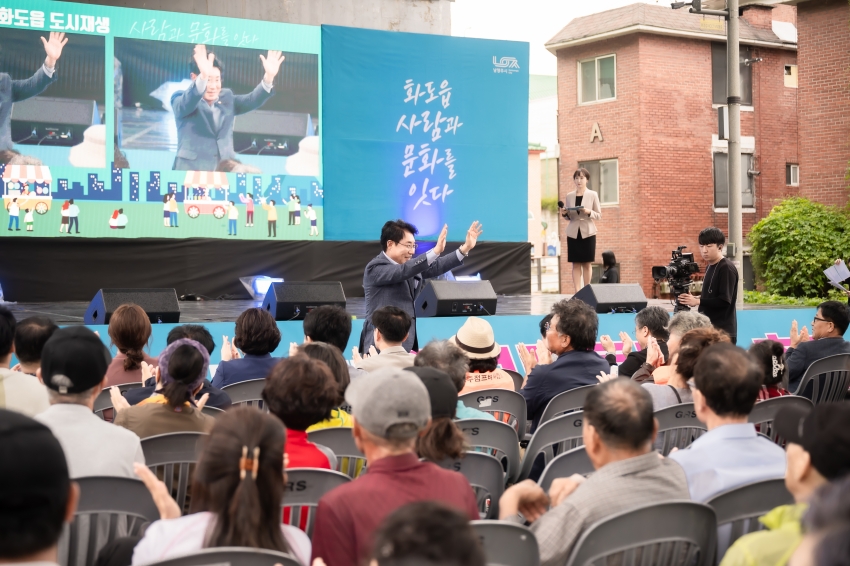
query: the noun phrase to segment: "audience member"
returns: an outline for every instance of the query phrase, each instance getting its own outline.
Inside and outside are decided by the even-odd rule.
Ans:
[[[471,519],[479,519],[476,499],[467,480],[459,473],[443,469],[432,463],[420,461],[415,452],[416,439],[429,423],[431,411],[427,388],[419,378],[410,372],[391,368],[383,368],[374,372],[367,378],[353,381],[346,392],[346,399],[353,409],[354,425],[352,433],[357,447],[366,457],[369,472],[349,483],[336,488],[321,498],[317,509],[313,537],[313,559],[320,558],[329,566],[356,566],[371,553],[374,532],[388,515],[405,504],[425,500],[441,501],[462,510]]]
[[[308,441],[306,429],[330,417],[332,410],[338,407],[339,394],[337,381],[326,363],[300,353],[280,361],[272,370],[267,378],[262,394],[263,399],[270,412],[282,421],[287,430],[287,436],[284,451],[287,454],[290,468],[320,468],[331,469],[328,457],[314,444]]]
[[[191,514],[182,517],[178,505],[170,498],[167,487],[143,466],[137,466],[137,471],[158,503],[161,520],[152,523],[136,546],[133,555],[133,564],[147,564],[198,551],[204,548],[227,547],[247,547],[292,553],[304,566],[309,564],[310,542],[306,534],[295,527],[280,524],[281,504],[284,494],[284,457],[285,431],[279,420],[252,407],[237,407],[219,417],[205,442],[193,476]]]
[[[12,356],[15,352],[14,338],[16,333],[16,319],[9,309],[0,304],[0,408],[17,411],[31,417],[45,411],[49,406],[47,390],[34,376],[11,370],[10,365]]]
[[[350,372],[341,352],[336,346],[321,342],[309,342],[300,346],[297,351],[310,358],[324,362],[329,368],[335,380],[337,388],[337,396],[332,410],[329,417],[309,427],[307,433],[327,428],[342,427],[352,427],[351,415],[341,407],[345,402],[345,392],[350,382]]]
[[[346,351],[348,343],[352,330],[352,317],[342,308],[337,306],[325,305],[312,310],[305,317],[303,324],[303,329],[305,337],[305,342],[324,342],[335,346],[342,352]],[[366,371],[347,365],[349,373],[351,379],[365,375]]]
[[[554,315],[551,312],[545,316],[539,323],[539,329],[542,339],[546,340],[546,335],[548,331],[549,325],[551,320]]]
[[[108,387],[128,383],[139,383],[143,382],[141,362],[144,362],[154,367],[158,361],[144,352],[144,348],[148,345],[152,331],[151,325],[148,315],[139,305],[128,303],[119,306],[109,319],[108,334],[112,343],[118,350],[118,354],[113,358],[107,373],[107,379]]]
[[[689,331],[699,328],[707,328],[711,327],[710,319],[705,315],[696,311],[687,311],[675,312],[668,326],[669,337],[667,342],[668,354],[664,361],[664,365],[652,368],[645,365],[635,373],[639,375],[648,369],[655,383],[661,385],[666,384],[674,370],[677,354],[682,337]]]
[[[600,277],[600,284],[616,284],[620,283],[620,276],[617,261],[614,253],[611,249],[602,253],[602,262],[603,272]]]
[[[445,372],[429,367],[413,367],[406,370],[416,374],[422,381],[427,388],[431,407],[431,420],[425,431],[416,438],[416,452],[419,457],[433,462],[438,463],[448,458],[455,460],[462,457],[465,452],[469,447],[462,432],[453,420],[456,414],[458,395],[457,389],[451,379]]]
[[[791,394],[786,388],[788,373],[784,352],[784,347],[781,343],[770,340],[763,340],[752,345],[749,349],[749,354],[760,362],[763,368],[763,382],[756,402]]]
[[[472,316],[468,318],[455,335],[448,340],[462,350],[469,360],[469,369],[465,377],[465,384],[460,393],[461,395],[485,389],[505,389],[515,391],[514,382],[510,375],[499,367],[499,358],[501,354],[501,347],[495,340],[494,332],[489,322],[481,318]]]
[[[649,338],[655,338],[666,361],[668,355],[667,340],[669,336],[667,328],[670,318],[666,310],[657,306],[649,306],[638,312],[635,317],[635,334],[637,343],[642,347],[639,351],[632,351],[632,342],[627,333],[621,331],[620,336],[622,343],[622,353],[628,356],[619,366],[617,374],[621,377],[631,377],[647,360],[647,346]],[[599,337],[603,347],[607,353],[606,358],[610,365],[617,365],[615,346],[609,335]],[[638,381],[647,381],[646,378]]]
[[[414,367],[430,367],[446,373],[450,378],[459,393],[465,387],[469,361],[463,351],[447,340],[432,340],[416,354],[414,361]],[[475,418],[479,419],[496,420],[491,414],[464,405],[462,401],[458,400],[455,419],[459,420]]]
[[[212,382],[212,387],[223,388],[228,385],[245,381],[265,378],[279,360],[270,355],[278,346],[281,340],[281,335],[274,318],[269,312],[261,308],[250,308],[241,313],[236,321],[233,345],[244,353],[244,357],[232,356],[232,349],[227,349],[226,340],[222,347],[222,361],[218,366]]]
[[[404,310],[393,306],[386,306],[374,311],[371,318],[374,327],[373,335],[374,343],[378,350],[373,349],[368,353],[364,352],[362,358],[356,347],[353,349],[354,367],[370,372],[383,367],[392,367],[403,369],[413,366],[414,354],[410,354],[402,345],[408,336],[412,319]]]
[[[777,507],[759,519],[768,529],[746,535],[738,539],[724,556],[721,566],[740,566],[786,564],[802,538],[801,520],[808,507],[808,502],[817,490],[828,483],[850,474],[850,403],[828,403],[809,408],[790,407],[780,410],[774,421],[775,430],[786,442],[786,460],[785,485],[794,498],[795,504]]]
[[[38,377],[47,387],[51,406],[35,419],[49,427],[62,446],[71,478],[91,476],[117,476],[135,479],[133,463],[145,463],[139,437],[132,432],[104,421],[93,413],[94,401],[106,386],[106,373],[112,359],[108,350],[97,335],[85,327],[75,326],[56,331],[44,347]]]
[[[29,375],[35,376],[40,366],[40,361],[43,347],[56,330],[58,330],[58,326],[49,318],[36,316],[27,318],[17,323],[14,337],[15,355],[19,363],[16,370]]]
[[[728,343],[718,343],[707,347],[698,357],[693,370],[695,389],[693,394],[696,417],[707,427],[708,432],[697,438],[689,448],[671,453],[669,457],[680,464],[686,473],[691,497],[694,501],[703,502],[720,493],[755,481],[783,478],[785,469],[785,454],[781,448],[766,438],[759,437],[753,424],[747,422],[747,418],[755,403],[762,381],[761,366],[742,349]]]
[[[72,521],[79,497],[79,487],[70,480],[64,453],[60,444],[47,427],[20,413],[0,409],[0,513],[0,563],[55,565],[59,563],[58,544],[65,526]]]
[[[808,329],[804,326],[801,332],[798,332],[797,321],[793,321],[790,333],[790,347],[785,351],[786,361],[789,372],[789,383],[788,390],[797,394],[811,397],[813,390],[803,391],[798,391],[803,376],[810,365],[814,362],[829,356],[850,353],[850,345],[843,337],[850,323],[850,313],[847,305],[836,301],[826,301],[819,305],[815,316],[812,322],[812,333],[810,341]]]
[[[578,475],[553,480],[548,497],[534,481],[526,480],[507,489],[499,501],[500,519],[520,522],[528,520],[540,546],[541,566],[565,565],[576,542],[587,527],[604,518],[644,505],[688,498],[687,480],[680,466],[668,459],[660,458],[651,448],[657,429],[650,395],[635,382],[621,378],[597,386],[588,395],[584,404],[583,439],[587,454],[597,472],[586,479]],[[525,519],[516,515],[520,511]]]
[[[116,389],[112,389],[113,404],[118,414],[115,420],[115,424],[126,428],[137,434],[141,439],[161,434],[176,432],[208,432],[213,426],[215,419],[200,412],[205,399],[195,406],[194,396],[203,386],[204,377],[208,371],[209,357],[206,349],[198,342],[188,339],[180,339],[167,346],[160,355],[158,362],[157,378],[163,385],[162,394],[157,394],[131,407]]]
[[[553,315],[547,333],[547,344],[548,350],[558,355],[558,359],[549,364],[540,364],[535,360],[527,360],[523,363],[532,369],[520,393],[525,397],[527,404],[527,417],[532,420],[532,432],[536,429],[545,407],[552,398],[559,394],[581,386],[597,384],[597,374],[610,370],[610,365],[593,351],[595,346],[598,327],[598,317],[592,308],[581,300],[562,300],[552,307]]]
[[[479,537],[465,515],[452,508],[440,503],[431,501],[422,501],[405,505],[389,515],[376,532],[370,566],[485,566],[486,560]]]
[[[811,504],[803,522],[807,532],[788,563],[791,566],[847,566],[850,555],[850,476],[846,476],[841,479],[828,483],[817,490],[811,500]]]

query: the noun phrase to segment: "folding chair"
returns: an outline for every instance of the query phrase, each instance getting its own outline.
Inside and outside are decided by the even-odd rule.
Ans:
[[[93,405],[93,412],[102,419],[112,422],[115,416],[115,412],[111,410],[113,406],[110,393],[110,386],[100,392]],[[141,382],[133,382],[118,385],[116,386],[121,394],[130,389],[139,388],[145,385]],[[104,411],[109,411],[105,416]]]
[[[143,526],[160,518],[159,513],[150,493],[141,481],[122,477],[84,477],[75,479],[80,489],[80,497],[73,521],[63,532],[59,545],[60,563],[64,566],[86,566],[93,563],[101,549],[107,544],[120,537],[131,536],[138,536]]]
[[[654,566],[710,566],[713,557],[716,535],[716,520],[714,511],[709,506],[689,501],[673,501],[645,506],[620,513],[597,522],[586,529],[574,547],[566,566],[593,566],[614,563],[631,565],[638,564],[650,564]]]
[[[667,407],[654,412],[654,416],[658,421],[659,426],[655,446],[662,455],[667,456],[675,446],[679,449],[687,448],[696,438],[707,432],[705,425],[698,420],[692,403],[685,403]]]
[[[850,354],[839,354],[820,359],[812,363],[807,369],[795,394],[811,399],[814,404],[838,401],[843,401],[850,385]]]
[[[484,419],[463,419],[456,422],[467,438],[469,444],[475,452],[482,452],[496,458],[502,465],[505,475],[506,482],[514,482],[519,473],[520,465],[519,443],[515,429],[505,423]]]
[[[587,454],[584,446],[579,446],[567,452],[558,455],[547,465],[538,481],[538,483],[547,494],[551,486],[552,481],[557,478],[566,478],[575,474],[579,474],[586,477],[593,473],[595,470]]]
[[[552,419],[563,414],[582,410],[585,399],[595,385],[587,385],[570,390],[559,394],[551,399],[545,408],[539,421],[539,426]]]
[[[242,566],[274,566],[278,564],[285,566],[302,566],[298,560],[289,554],[271,550],[239,547],[218,547],[205,549],[195,553],[152,563],[146,566],[223,566],[232,564]]]
[[[204,406],[201,411],[204,414],[216,418],[224,414],[224,410],[216,407],[212,407]]]
[[[285,523],[299,528],[311,536],[315,520],[315,510],[321,497],[326,493],[337,487],[350,482],[350,477],[337,471],[309,468],[287,469],[287,481],[282,504]]]
[[[514,391],[519,392],[522,388],[524,378],[521,374],[514,370],[502,369],[513,379],[514,385]]]
[[[534,534],[527,527],[506,521],[479,520],[470,522],[482,544],[488,566],[539,566],[540,560],[538,543]]]
[[[793,395],[787,395],[770,399],[756,403],[748,418],[749,422],[755,424],[760,434],[763,434],[778,445],[784,446],[785,440],[779,437],[773,428],[773,422],[778,411],[785,407],[794,406],[809,407],[810,409],[813,405],[811,401],[804,397]]]
[[[338,460],[333,451],[329,447],[314,443],[317,449],[319,449],[328,459],[329,465],[332,470],[336,470],[338,466]]]
[[[366,470],[366,460],[364,455],[360,452],[355,443],[352,434],[352,429],[347,427],[334,427],[308,433],[308,440],[318,445],[329,448],[337,458],[337,465],[334,469],[354,479]]]
[[[231,399],[234,406],[242,405],[249,406],[254,406],[268,413],[268,409],[262,400],[262,392],[266,382],[265,379],[254,379],[236,383],[223,387],[222,391],[226,393]]]
[[[757,519],[776,507],[794,503],[793,496],[788,492],[783,479],[771,479],[747,484],[724,492],[715,496],[705,503],[715,510],[718,526],[717,563],[723,557],[728,549],[737,539],[746,534],[764,529],[764,525]]]
[[[480,519],[486,519],[498,518],[498,502],[504,491],[505,482],[504,473],[500,462],[492,456],[478,452],[466,452],[460,459],[447,459],[436,463],[442,468],[460,472],[466,477],[475,492],[479,507]]]
[[[557,453],[569,451],[583,444],[582,433],[583,412],[580,411],[557,417],[538,427],[528,444],[517,481],[523,480],[528,478],[537,455],[543,452],[547,466]]]
[[[189,501],[188,493],[194,466],[197,461],[199,449],[199,442],[207,434],[194,432],[181,432],[153,436],[141,440],[141,445],[145,458],[146,464],[157,477],[163,481],[182,510],[185,515],[188,511]]]
[[[527,406],[525,398],[519,393],[503,389],[489,389],[477,391],[460,396],[459,399],[465,406],[491,414],[498,420],[512,426],[519,436],[524,436],[526,429],[526,416]]]

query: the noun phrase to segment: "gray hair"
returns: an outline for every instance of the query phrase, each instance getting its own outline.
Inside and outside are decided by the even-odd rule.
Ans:
[[[433,340],[418,352],[414,359],[414,366],[435,368],[448,374],[459,392],[463,389],[469,366],[469,360],[464,352],[459,348],[447,340]]]
[[[711,327],[710,319],[706,315],[693,311],[682,311],[675,314],[672,318],[668,326],[668,333],[682,336],[689,331],[694,329]]]
[[[49,403],[52,405],[55,404],[67,404],[87,406],[93,395],[95,389],[99,387],[99,385],[84,392],[63,394],[47,387]]]

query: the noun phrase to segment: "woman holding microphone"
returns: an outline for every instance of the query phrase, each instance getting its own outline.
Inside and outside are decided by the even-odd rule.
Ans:
[[[595,258],[596,240],[597,229],[594,220],[601,220],[601,210],[599,198],[596,192],[587,188],[587,184],[590,180],[590,174],[585,168],[579,168],[574,173],[573,177],[576,190],[567,194],[565,204],[559,201],[559,207],[564,210],[563,217],[570,219],[567,228],[567,249],[568,261],[573,264],[572,276],[576,293],[585,285],[590,283],[591,275],[591,265]]]

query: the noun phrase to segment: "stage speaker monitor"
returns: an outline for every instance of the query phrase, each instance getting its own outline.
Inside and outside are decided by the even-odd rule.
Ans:
[[[307,313],[320,306],[329,305],[335,305],[345,309],[346,305],[346,299],[341,282],[337,281],[302,282],[292,282],[272,283],[262,303],[262,308],[270,312],[276,321],[303,320]]]
[[[471,315],[480,316],[494,315],[496,312],[497,298],[490,281],[460,281],[428,280],[414,303],[415,317],[469,316]]]
[[[571,299],[583,301],[592,307],[598,313],[605,313],[622,312],[630,313],[639,311],[647,306],[647,300],[639,284],[589,284],[578,291]]]
[[[180,311],[175,289],[170,288],[110,289],[104,288],[98,291],[86,310],[84,317],[84,324],[108,324],[113,313],[121,304],[130,303],[138,305],[146,312],[152,324],[161,323],[178,323],[180,318]]]
[[[11,112],[11,127],[13,139],[24,145],[53,145],[72,146],[81,143],[84,138],[83,134],[88,127],[100,124],[100,117],[95,100],[73,99],[38,96],[14,103]]]

